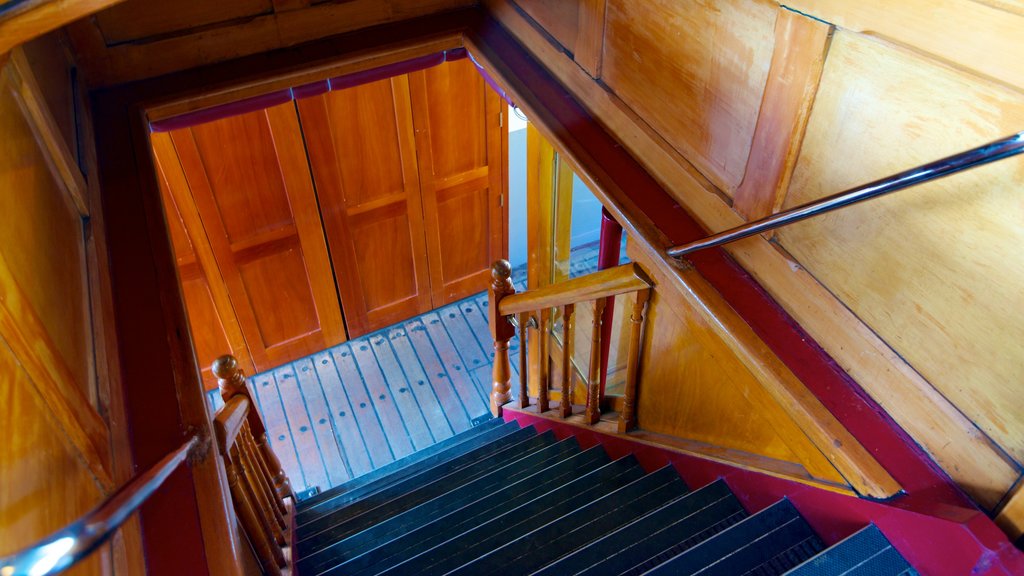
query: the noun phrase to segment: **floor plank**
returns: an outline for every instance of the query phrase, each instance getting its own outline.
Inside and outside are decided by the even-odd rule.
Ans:
[[[269,440],[297,492],[317,485],[322,491],[470,428],[474,419],[488,417],[492,375],[493,345],[487,324],[488,304],[486,291],[464,300],[249,378],[257,405],[266,424]],[[593,244],[575,249],[569,266],[572,277],[596,271],[597,246]],[[513,393],[518,389],[520,342],[514,337],[509,344]],[[526,286],[525,267],[516,267],[512,275],[516,287]],[[212,414],[224,404],[215,389],[207,396]]]

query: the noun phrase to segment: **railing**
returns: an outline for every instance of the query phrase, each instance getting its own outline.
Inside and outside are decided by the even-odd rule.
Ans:
[[[542,413],[550,410],[548,366],[550,362],[547,343],[550,339],[547,310],[561,307],[563,318],[559,414],[565,419],[572,415],[572,386],[575,369],[572,361],[575,324],[575,306],[593,300],[593,327],[588,371],[584,421],[592,425],[599,422],[604,401],[600,384],[602,377],[601,347],[603,312],[609,298],[621,294],[636,293],[631,305],[625,388],[618,419],[618,428],[621,433],[636,427],[636,412],[635,408],[640,347],[643,335],[644,312],[653,284],[636,264],[627,264],[549,286],[516,294],[510,280],[511,269],[507,261],[500,260],[492,266],[492,284],[489,291],[489,321],[495,350],[491,404],[494,415],[500,415],[502,406],[511,400],[511,369],[507,345],[518,327],[520,344],[518,404],[521,409],[529,406],[529,363],[527,359],[527,340],[539,336],[537,359],[533,364],[538,371],[537,411]]]
[[[226,355],[218,358],[213,365],[213,372],[218,377],[220,391],[225,404],[215,415],[213,424],[218,452],[224,460],[233,503],[239,521],[265,574],[278,576],[288,564],[285,549],[289,542],[286,498],[294,498],[290,484],[276,456],[268,444],[264,425],[256,409],[242,372],[234,356]]]
[[[697,251],[722,245],[754,235],[776,229],[790,224],[896,191],[954,174],[969,169],[1024,153],[1024,131],[1015,135],[991,142],[963,152],[842,192],[712,235],[700,240],[669,248],[666,253],[672,257],[681,257]]]
[[[130,515],[161,487],[168,477],[202,445],[197,437],[192,437],[180,447],[168,455],[147,471],[135,477],[97,507],[66,527],[22,550],[4,558],[0,558],[0,576],[19,576],[23,575],[42,576],[60,573],[86,557],[110,538]]]

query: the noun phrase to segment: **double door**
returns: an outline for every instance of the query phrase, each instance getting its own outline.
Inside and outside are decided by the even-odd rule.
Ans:
[[[504,143],[499,98],[487,88],[469,61],[461,61],[154,136],[153,146],[164,195],[164,203],[198,358],[208,385],[215,382],[207,367],[216,356],[231,350],[249,371],[262,371],[483,290],[487,287],[489,264],[507,252],[503,195]]]

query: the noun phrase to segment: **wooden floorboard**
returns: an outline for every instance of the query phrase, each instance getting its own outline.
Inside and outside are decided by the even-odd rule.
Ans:
[[[486,291],[460,301],[249,378],[268,431],[268,438],[297,492],[315,486],[325,490],[470,428],[475,420],[488,417],[494,348],[487,325],[488,303]],[[574,277],[596,270],[597,246],[590,245],[574,250],[569,272]],[[513,391],[517,390],[519,343],[516,337],[509,343]],[[513,281],[518,288],[526,285],[525,267],[513,269]],[[209,396],[211,414],[224,405],[215,389]]]

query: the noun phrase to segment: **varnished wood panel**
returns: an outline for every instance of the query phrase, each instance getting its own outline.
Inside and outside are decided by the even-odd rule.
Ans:
[[[176,2],[173,10],[163,10],[146,0],[128,0],[97,14],[95,21],[106,43],[111,46],[142,39],[185,33],[195,28],[202,28],[251,18],[272,12],[273,6],[271,0],[221,0],[217,2]]]
[[[1024,262],[1019,249],[1024,240],[1020,217],[1019,183],[1024,179],[1024,162],[1016,158],[781,230],[781,244],[939,390],[1020,462],[1024,460],[1024,404],[1018,386],[1024,348],[1008,344],[1024,340],[1024,320],[1018,312],[1024,308]],[[887,44],[843,31],[836,34],[785,205],[799,204],[1012,133],[1024,125],[1024,95]]]
[[[34,77],[46,102],[49,111],[73,159],[77,161],[79,157],[78,146],[77,122],[75,106],[76,93],[77,71],[61,33],[57,31],[36,38],[20,47],[34,73]],[[74,73],[76,77],[73,82],[72,78]]]
[[[171,136],[215,257],[256,368],[263,369],[343,341],[344,331],[311,180],[294,107],[289,104],[175,131]]]
[[[487,286],[491,262],[503,257],[506,209],[503,202],[504,187],[508,185],[502,172],[502,141],[507,138],[507,129],[501,123],[502,105],[499,97],[487,87],[470,60],[464,59],[410,74],[410,85],[429,262],[433,306],[440,306],[478,292]]]
[[[3,421],[14,431],[0,445],[0,555],[12,553],[63,527],[98,504],[103,496],[95,479],[65,435],[44,400],[39,396],[33,383],[4,340],[0,338],[0,406]],[[96,575],[112,573],[103,557],[109,554],[109,546],[105,546],[67,574]]]
[[[777,5],[761,0],[708,1],[704,0],[637,2],[626,0],[609,0],[607,4],[602,72],[604,84],[643,119],[649,123],[678,151],[683,154],[726,192],[733,191],[743,178],[772,56]]]
[[[867,390],[958,484],[984,506],[991,510],[1019,476],[1018,465],[904,359],[802,266],[773,244],[758,236],[725,247],[729,254],[754,277],[860,386]],[[589,74],[551,44],[506,0],[486,0],[487,7],[540,61],[663,186],[706,230],[720,230],[740,225],[744,220],[713,185],[696,172],[691,164],[667,144],[654,127],[638,119],[619,98],[599,86]],[[1021,36],[1009,31],[1017,26],[1011,13],[918,11],[918,16],[928,15],[931,29],[916,18],[891,20],[889,11],[866,9],[862,13],[873,17],[861,23],[872,30],[883,20],[890,30],[909,31],[932,40],[951,56],[965,55],[943,30],[970,35],[972,31],[987,30],[973,37],[988,49],[1005,55],[1017,52],[995,47],[1019,44]],[[609,201],[614,214],[639,238],[657,247],[671,242],[621,191],[605,194],[596,187],[595,192]],[[572,158],[585,181],[598,181],[608,175],[585,153]],[[1001,78],[1010,78],[1016,69],[1011,61],[986,60],[983,56],[973,60],[993,64],[992,73]],[[545,134],[580,154],[580,146],[554,132]],[[964,20],[978,17],[994,25],[962,27]],[[530,94],[512,92],[530,115]],[[820,19],[844,22],[820,11],[810,13]],[[973,7],[976,3],[951,0],[950,5]],[[910,45],[927,52],[923,43],[916,42]],[[662,259],[659,264],[670,270],[673,265]],[[475,56],[488,64],[484,51]],[[847,3],[829,3],[844,8]],[[479,47],[471,40],[471,49]]]
[[[0,82],[0,121],[3,137],[0,141],[0,189],[7,191],[0,195],[0,252],[33,312],[40,320],[56,351],[73,378],[73,384],[87,398],[95,399],[95,384],[92,372],[92,342],[82,222],[79,214],[48,168],[48,159],[38,145],[31,129],[4,82]]]
[[[515,0],[516,4],[543,28],[566,50],[571,53],[576,51],[580,5],[579,0]]]
[[[431,309],[431,299],[421,199],[407,75],[297,101],[304,136],[314,176],[342,304],[350,336],[357,336]]]

